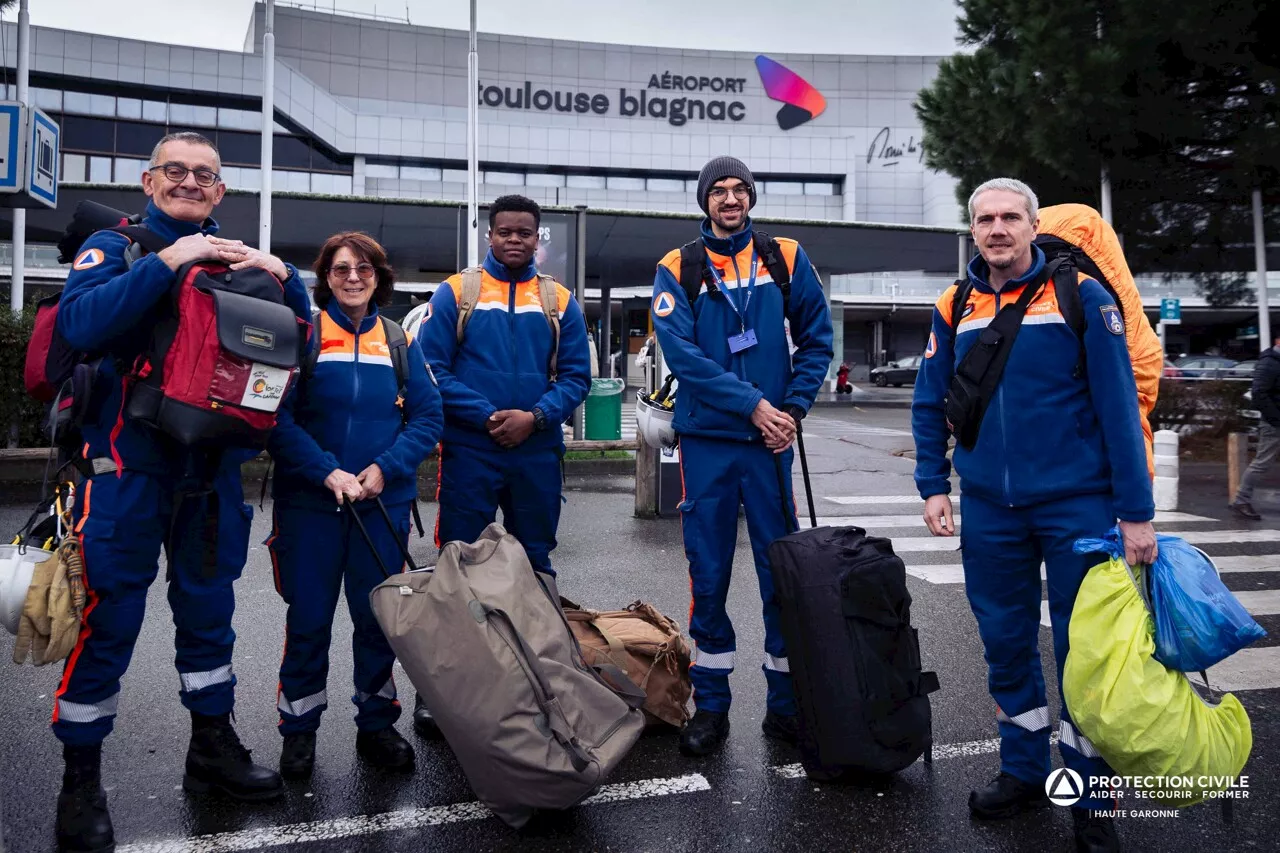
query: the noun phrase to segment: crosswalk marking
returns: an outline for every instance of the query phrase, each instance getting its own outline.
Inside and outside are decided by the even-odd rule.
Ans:
[[[910,495],[857,495],[859,496],[825,497],[823,500],[842,505],[853,506],[867,505],[871,506],[897,504],[922,504],[923,502],[918,496]]]
[[[1280,542],[1280,530],[1265,530],[1166,531],[1161,531],[1162,535],[1175,536],[1195,545],[1216,544],[1247,544]],[[905,537],[893,539],[894,551],[900,555],[906,553],[928,553],[954,551],[959,549],[960,542],[959,537]]]
[[[1280,572],[1280,554],[1242,557],[1216,557],[1212,558],[1220,573],[1247,573]],[[962,565],[949,564],[907,566],[906,570],[907,574],[935,585],[960,584],[965,583]],[[1045,579],[1045,566],[1040,564],[1040,578]]]
[[[1275,688],[1280,685],[1277,674],[1280,674],[1280,645],[1260,648],[1247,648],[1237,652],[1212,668],[1208,672],[1210,686],[1216,691],[1233,691]]]
[[[924,523],[921,514],[909,515],[822,516],[817,518],[819,526],[853,526],[877,530],[901,528],[923,527]],[[1153,520],[1157,524],[1213,522],[1212,518],[1177,512],[1157,512]],[[954,517],[958,525],[962,520],[962,516],[957,512]]]

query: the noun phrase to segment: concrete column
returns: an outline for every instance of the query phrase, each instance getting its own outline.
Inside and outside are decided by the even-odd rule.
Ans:
[[[353,159],[352,193],[353,197],[363,197],[370,194],[366,192],[366,157],[363,155],[355,155]]]

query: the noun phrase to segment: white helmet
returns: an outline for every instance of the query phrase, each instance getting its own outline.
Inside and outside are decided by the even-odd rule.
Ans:
[[[655,448],[668,448],[676,446],[677,438],[673,425],[676,394],[671,391],[675,376],[669,375],[661,388],[647,397],[642,390],[637,392],[636,413],[638,433],[649,446]]]
[[[2,545],[0,549],[0,624],[11,634],[16,636],[22,611],[31,582],[35,566],[51,557],[52,553],[46,550],[30,546],[23,548],[17,545]]]
[[[410,310],[400,324],[403,330],[412,338],[416,338],[418,334],[420,324],[428,312],[430,303],[428,302],[423,302]]]

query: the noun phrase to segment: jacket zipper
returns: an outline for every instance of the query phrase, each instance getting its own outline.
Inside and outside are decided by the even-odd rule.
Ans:
[[[512,381],[511,389],[519,388],[518,361],[518,344],[516,334],[516,293],[518,284],[514,279],[510,282],[509,295],[508,317],[511,349]]]
[[[1008,461],[1007,440],[1007,430],[1003,400],[1004,381],[1001,381],[997,387],[997,407],[999,411],[999,418],[1001,434],[1002,485],[1006,504],[1012,507]],[[1001,308],[1001,292],[996,292],[996,313],[998,314]]]
[[[355,333],[353,349],[353,367],[352,371],[353,381],[352,409],[359,405],[359,352],[360,324],[355,324]],[[343,448],[345,460],[348,453],[353,419],[348,412]]]

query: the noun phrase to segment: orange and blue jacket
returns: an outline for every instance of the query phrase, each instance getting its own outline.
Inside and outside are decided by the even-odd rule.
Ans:
[[[715,295],[703,288],[691,306],[680,281],[681,250],[670,251],[657,266],[651,307],[654,329],[668,367],[679,382],[673,426],[677,434],[742,441],[761,441],[761,434],[749,419],[762,398],[777,408],[794,405],[808,412],[828,371],[833,357],[833,327],[825,296],[810,261],[796,240],[776,239],[792,277],[788,314],[785,318],[782,293],[760,258],[755,257],[751,225],[728,238],[715,237],[705,219],[702,226],[702,243],[719,282]],[[729,339],[753,330],[757,343],[734,354]],[[789,321],[791,340],[797,348],[792,355],[783,321]],[[756,279],[751,288],[753,265]]]
[[[278,500],[290,500],[327,509],[335,507],[332,493],[322,484],[335,468],[357,475],[374,462],[382,469],[385,483],[381,499],[388,504],[414,499],[417,493],[416,470],[440,438],[443,424],[440,397],[416,342],[409,344],[403,400],[399,399],[399,389],[384,329],[375,306],[356,328],[334,300],[320,313],[317,334],[313,334],[310,345],[320,347],[313,374],[296,384],[281,406],[277,424],[267,446],[277,466],[272,493]]]
[[[953,459],[964,492],[1013,509],[1084,494],[1110,494],[1117,518],[1127,521],[1149,521],[1155,513],[1133,371],[1120,309],[1099,282],[1082,277],[1079,286],[1085,325],[1083,342],[1062,315],[1051,279],[1029,305],[1000,382],[983,419],[977,442],[971,451],[957,445]],[[1033,245],[1034,262],[1028,271],[996,292],[988,283],[989,266],[978,256],[968,265],[973,288],[956,326],[951,315],[954,285],[938,299],[933,313],[932,328],[916,382],[912,411],[912,426],[917,450],[916,483],[922,498],[950,492],[945,398],[955,369],[1002,306],[1016,300],[1026,286],[1037,286],[1045,263],[1043,252]],[[1085,375],[1075,375],[1082,344],[1087,355]]]
[[[425,357],[439,385],[445,416],[444,440],[496,452],[511,452],[563,446],[562,422],[584,401],[590,386],[590,358],[584,315],[575,298],[562,286],[557,286],[560,333],[555,380],[549,374],[553,334],[541,307],[537,270],[533,264],[513,273],[489,252],[484,260],[480,296],[467,325],[461,345],[457,339],[458,308],[462,293],[462,275],[453,275],[435,291],[417,337]],[[503,450],[489,435],[485,423],[496,411],[512,409],[533,412],[541,409],[546,425],[512,451]]]

